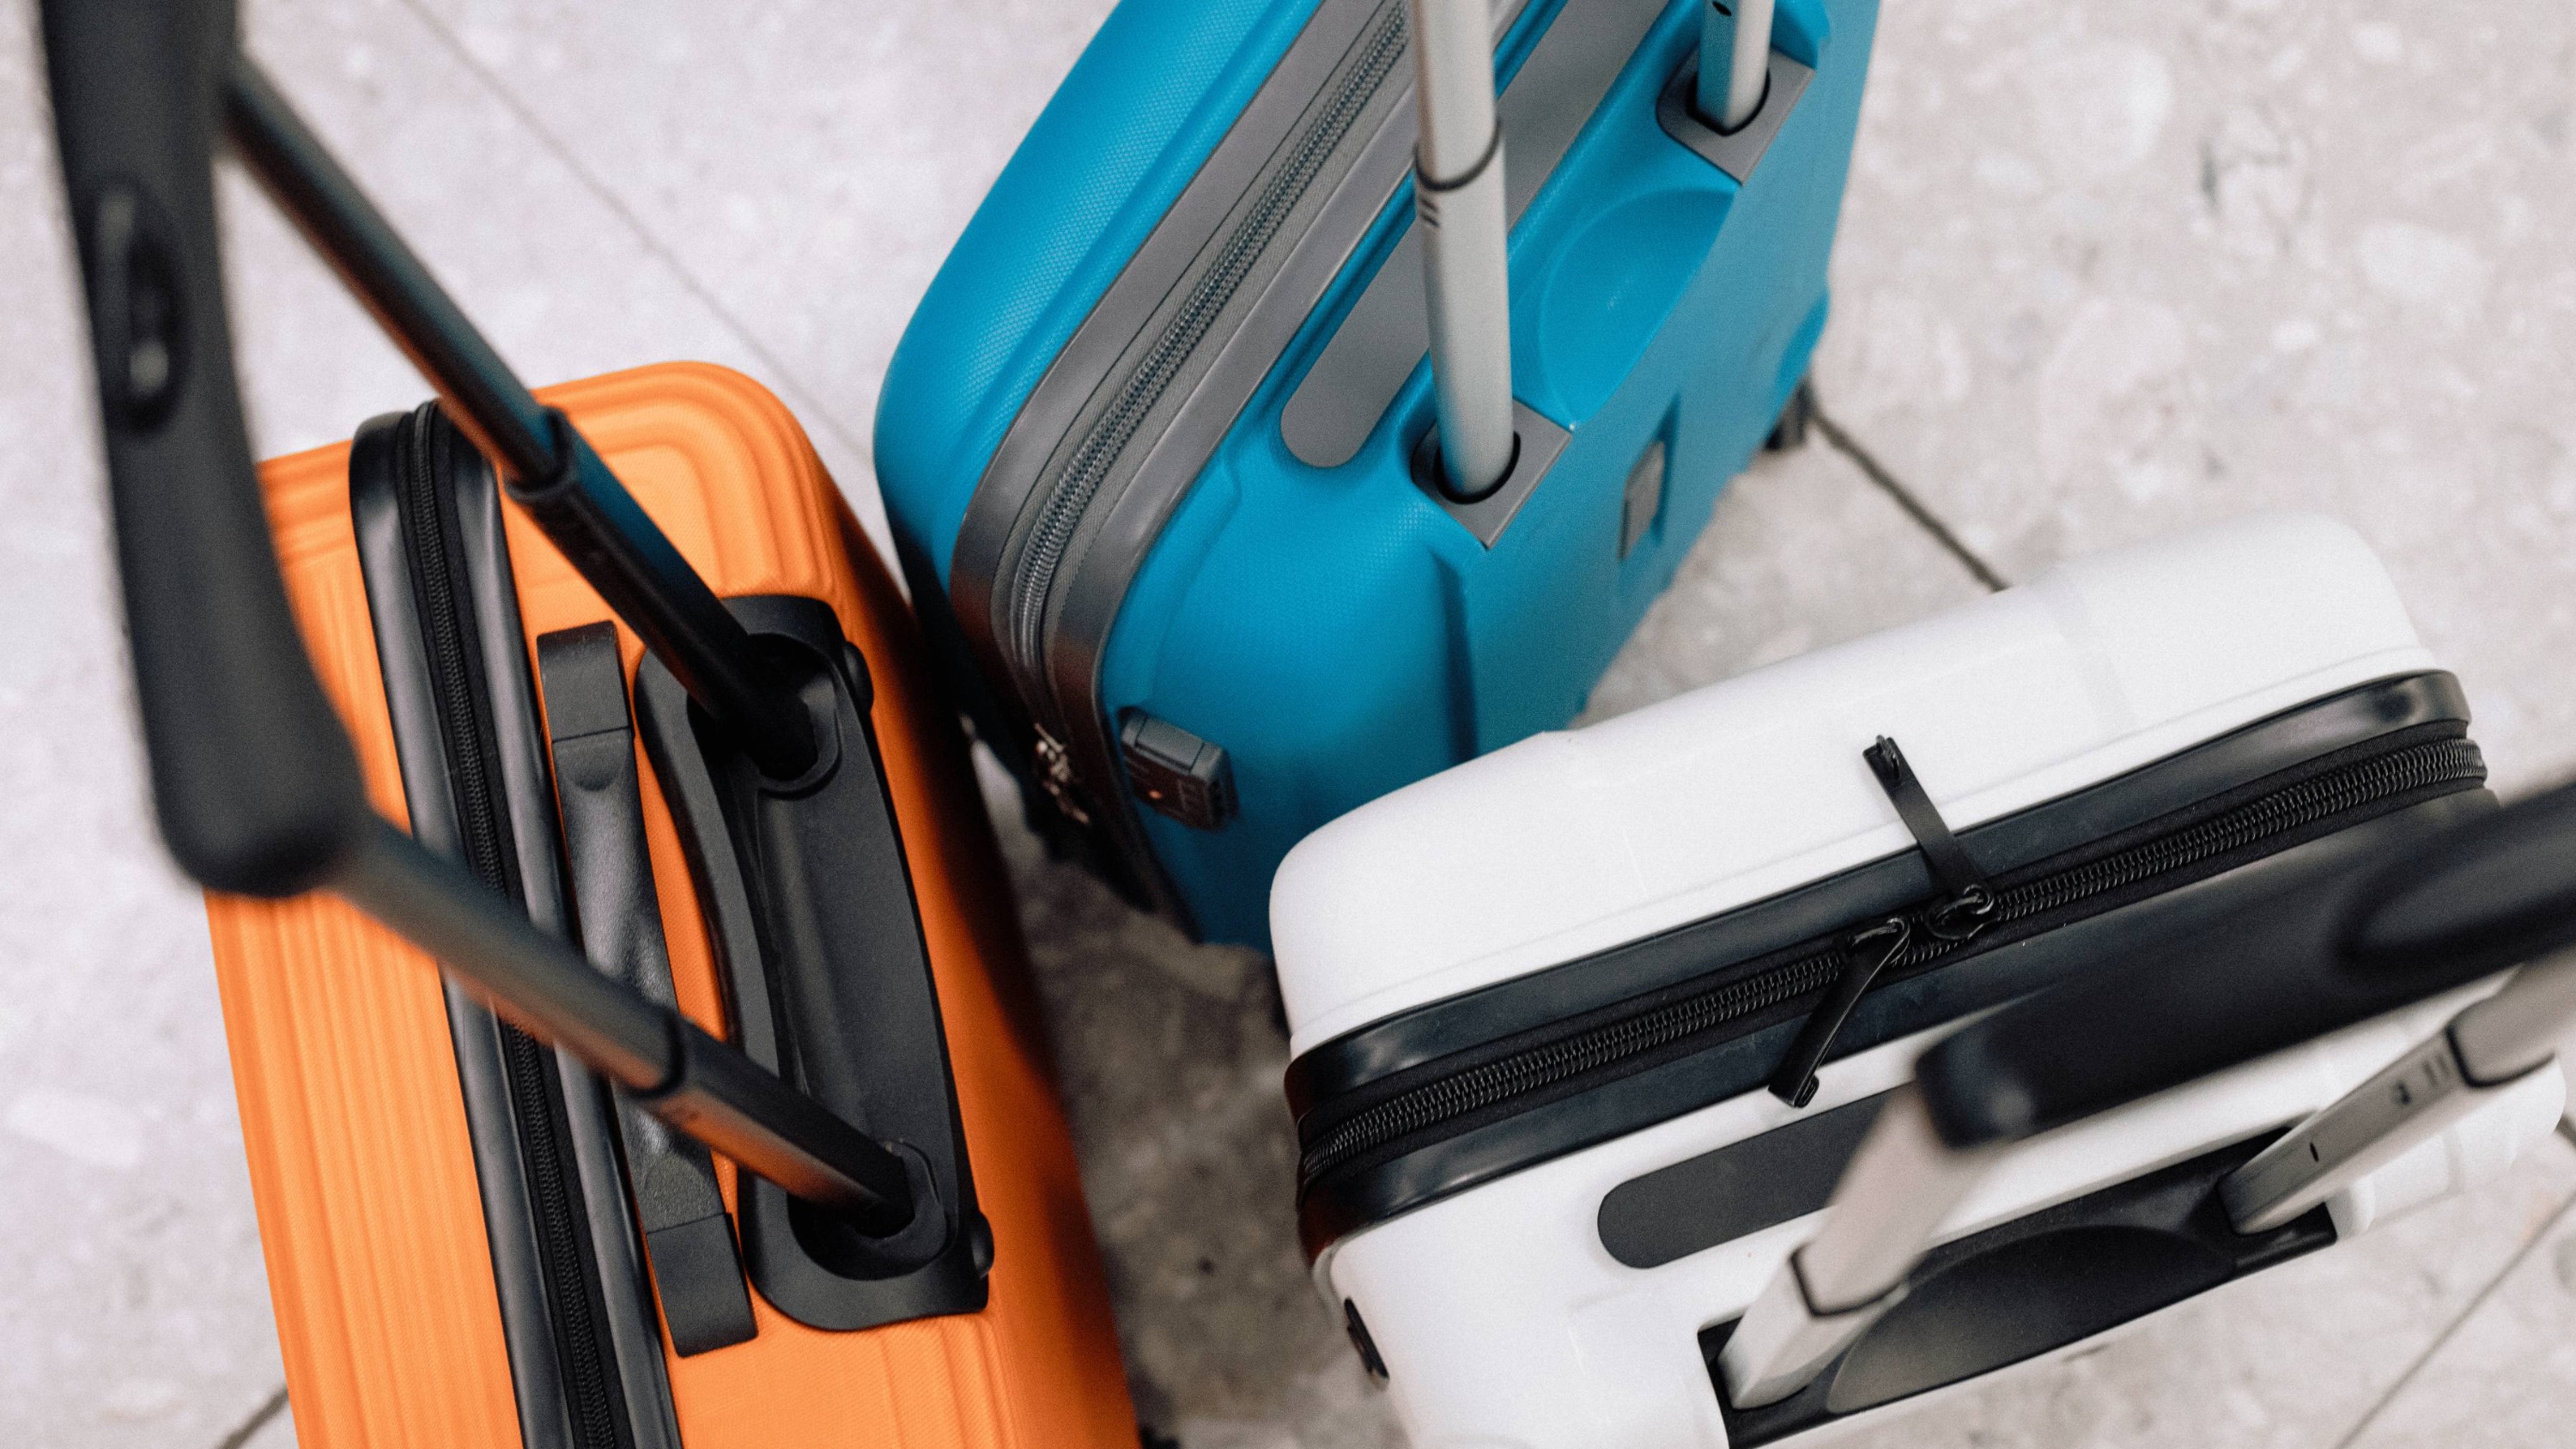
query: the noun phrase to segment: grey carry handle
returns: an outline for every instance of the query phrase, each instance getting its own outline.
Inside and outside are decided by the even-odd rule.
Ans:
[[[216,243],[211,168],[219,117],[240,122],[254,154],[308,153],[279,173],[356,195],[236,51],[229,0],[44,0],[41,12],[55,126],[89,314],[126,616],[161,829],[181,867],[213,889],[278,898],[328,888],[428,951],[504,1018],[579,1055],[679,1128],[796,1195],[846,1213],[867,1232],[890,1232],[912,1217],[912,1183],[902,1159],[678,1015],[607,979],[516,909],[373,814],[347,737],[315,678],[286,600],[240,409]],[[368,294],[380,318],[397,328],[434,314],[444,298],[414,261],[403,295]],[[404,339],[426,366],[452,368],[471,332],[454,324]],[[552,423],[578,465],[576,487],[594,502],[624,495],[568,428]],[[480,380],[513,409],[506,372],[484,347]],[[493,439],[504,448],[511,427],[470,397]],[[344,205],[328,212],[320,231],[355,215]],[[367,253],[385,263],[400,244]]]

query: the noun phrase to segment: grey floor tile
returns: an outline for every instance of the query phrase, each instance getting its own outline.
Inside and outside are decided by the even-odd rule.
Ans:
[[[1886,7],[1835,267],[1837,313],[1818,366],[1826,400],[2006,575],[2190,522],[2259,508],[2306,507],[2346,517],[2383,550],[2429,640],[2464,677],[2501,784],[2523,789],[2576,766],[2576,698],[2562,665],[2576,639],[2576,257],[2564,242],[2575,222],[2576,10],[2556,0],[2512,0],[2442,15],[2381,0],[2336,5],[2262,0],[2057,6],[1978,0]]]
[[[1984,588],[1933,542],[1846,458],[1812,433],[1809,445],[1790,454],[1763,457],[1721,497],[1706,532],[1593,692],[1585,721],[1604,718],[1836,642],[1922,617],[1985,593]]]
[[[864,457],[780,368],[614,200],[599,193],[423,13],[399,0],[251,0],[243,14],[246,45],[513,366],[534,385],[678,358],[724,363],[759,379],[800,412],[822,457],[880,539],[884,525]],[[426,387],[244,177],[227,172],[224,198],[233,311],[256,438],[271,453],[345,437],[365,416],[423,398]]]
[[[987,756],[981,760],[1018,887],[1094,1219],[1103,1243],[1140,1416],[1163,1431],[1184,1430],[1195,1449],[1204,1423],[1295,1425],[1313,1408],[1296,1386],[1333,1373],[1348,1355],[1337,1326],[1308,1284],[1287,1209],[1294,1187],[1295,1142],[1279,1084],[1287,1059],[1277,996],[1265,959],[1248,949],[1195,947],[1166,925],[1136,913],[1079,870],[1051,860],[1007,805],[1012,787]]]
[[[795,0],[745,10],[681,0],[633,0],[610,8],[564,0],[411,0],[455,36],[459,45],[799,380],[846,445],[865,456],[884,367],[921,293],[1003,164],[1111,7],[1107,0],[876,0],[864,5]]]
[[[291,1406],[280,1397],[272,1402],[263,1402],[232,1429],[226,1439],[218,1442],[214,1449],[296,1449],[297,1441]]]
[[[2568,1405],[2576,1400],[2576,1214],[2563,1209],[2532,1240],[2527,1250],[2476,1309],[2352,1441],[2354,1449],[2551,1449],[2570,1441]]]

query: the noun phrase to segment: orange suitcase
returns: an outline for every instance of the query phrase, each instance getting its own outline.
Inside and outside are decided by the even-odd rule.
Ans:
[[[908,612],[791,416],[753,382],[712,366],[664,365],[563,386],[530,400],[232,46],[228,5],[50,0],[43,12],[57,123],[88,290],[138,688],[165,838],[208,893],[225,1017],[298,1437],[316,1444],[1133,1446],[1137,1437],[1068,1137],[1050,1086],[1004,877],[953,720],[930,691]],[[371,425],[358,441],[248,468],[215,264],[208,162],[219,118],[237,150],[429,372],[468,439],[435,410]],[[500,681],[499,697],[441,715],[459,659],[409,657],[457,640]],[[470,616],[461,633],[397,622],[411,609]],[[543,1119],[493,1136],[491,1101]],[[402,522],[441,531],[440,547],[395,536]],[[489,453],[524,507],[502,510]],[[501,840],[512,866],[455,842]]]

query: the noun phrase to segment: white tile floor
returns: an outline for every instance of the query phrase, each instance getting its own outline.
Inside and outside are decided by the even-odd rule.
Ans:
[[[2557,0],[2427,10],[2375,0],[2202,0],[2193,4],[1895,0],[1884,19],[1818,374],[1831,414],[1981,557],[2010,579],[2087,549],[2258,506],[2316,506],[2353,520],[2390,559],[2429,639],[2467,680],[2499,783],[2521,791],[2576,767],[2576,216],[2576,10]],[[910,308],[994,172],[1106,8],[1105,0],[779,0],[753,8],[657,0],[244,0],[250,44],[517,363],[540,379],[683,355],[741,366],[787,398],[864,511],[875,384]],[[0,392],[0,796],[0,1214],[0,1438],[15,1445],[225,1445],[276,1389],[277,1364],[197,905],[153,847],[125,711],[87,395],[26,0],[0,31]],[[1290,1165],[1273,994],[1250,954],[1193,948],[1057,867],[1010,833],[1144,1414],[1193,1449],[1388,1445],[1399,1441],[1304,1282],[1284,1213]],[[2559,1445],[2576,1401],[2576,1155],[2553,1145],[2498,1188],[2192,1305],[2076,1362],[1950,1401],[1866,1442],[1917,1445]],[[1970,574],[1842,455],[1818,446],[1750,474],[1595,698],[1608,713],[1972,595]],[[263,448],[311,446],[423,389],[246,187],[226,187],[237,323]],[[284,1449],[293,1428],[280,1414],[243,1442]]]

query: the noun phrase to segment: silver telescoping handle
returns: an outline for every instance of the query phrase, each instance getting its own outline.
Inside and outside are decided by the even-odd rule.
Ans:
[[[1695,104],[1702,118],[1726,133],[1743,127],[1760,108],[1766,94],[1774,0],[1704,0],[1699,74],[1696,81]]]
[[[1417,218],[1422,235],[1440,458],[1445,490],[1462,500],[1480,497],[1502,484],[1515,456],[1511,368],[1503,141],[1496,115],[1491,15],[1486,0],[1409,0],[1421,135],[1416,158]]]
[[[1941,1140],[1921,1094],[1911,1083],[1890,1095],[1837,1185],[1821,1230],[1768,1281],[1722,1350],[1719,1367],[1731,1402],[1742,1409],[1770,1404],[1796,1393],[1901,1297],[1907,1275],[1935,1240],[1940,1226],[2001,1155],[2001,1143],[1958,1150]]]
[[[2526,966],[2502,991],[2457,1012],[2444,1028],[2317,1113],[2222,1181],[2220,1193],[2235,1229],[2251,1235],[2283,1226],[2457,1123],[2557,1057],[2559,1045],[2576,1025],[2576,954]]]

